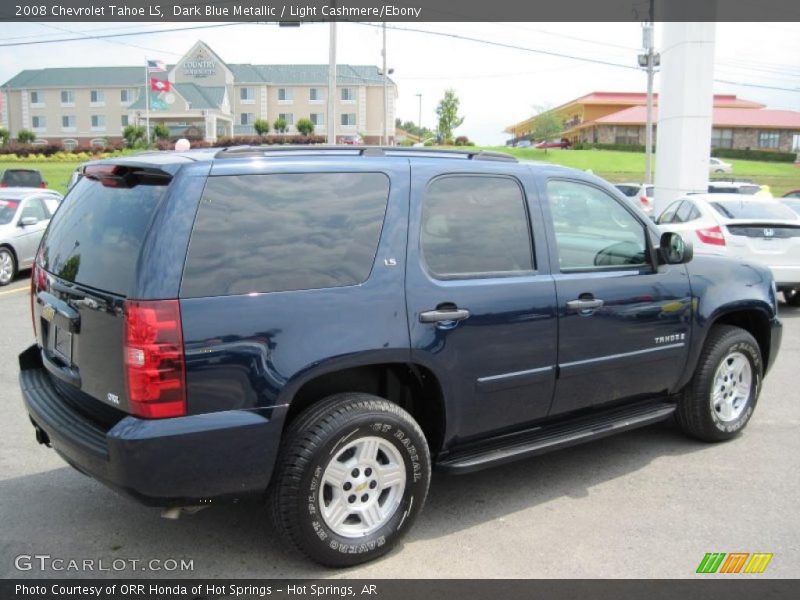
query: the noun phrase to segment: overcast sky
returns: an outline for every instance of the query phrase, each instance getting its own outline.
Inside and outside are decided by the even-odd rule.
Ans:
[[[396,23],[388,31],[388,63],[399,90],[397,117],[418,121],[418,94],[422,94],[422,125],[435,126],[435,106],[447,88],[456,89],[465,121],[456,133],[466,135],[480,143],[503,143],[507,136],[501,132],[507,125],[530,116],[538,106],[555,106],[592,91],[645,91],[646,79],[641,71],[585,62],[414,31],[402,31],[394,28],[414,29],[475,38],[532,49],[633,66],[641,43],[641,26],[636,23]],[[142,64],[145,57],[174,62],[199,38],[208,43],[225,62],[267,64],[328,63],[328,24],[305,24],[298,28],[280,28],[273,24],[246,24],[179,32],[168,30],[195,25],[187,23],[98,23],[0,24],[0,44],[105,33],[166,30],[160,33],[110,39],[0,47],[0,82],[27,68]],[[782,88],[790,91],[716,83],[715,93],[731,93],[778,108],[800,110],[800,23],[721,23],[717,25],[715,79]],[[379,24],[340,23],[337,61],[341,63],[381,65],[381,35]],[[660,39],[660,27],[656,23],[656,45]]]

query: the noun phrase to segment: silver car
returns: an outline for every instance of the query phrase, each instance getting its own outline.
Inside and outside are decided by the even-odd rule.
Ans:
[[[63,197],[58,192],[33,188],[1,188],[0,193],[0,287],[11,283],[20,269],[31,268],[42,236],[52,216]]]

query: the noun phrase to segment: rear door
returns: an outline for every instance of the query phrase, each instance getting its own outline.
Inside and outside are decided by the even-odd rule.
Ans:
[[[31,265],[43,233],[49,223],[50,213],[40,197],[31,197],[23,200],[21,209],[18,213],[16,247],[20,268],[26,268]],[[23,219],[36,219],[35,223],[28,225],[22,225]]]
[[[460,171],[454,159],[435,163],[420,160],[412,165],[411,211],[407,264],[407,308],[413,361],[426,365],[440,377],[448,403],[449,437],[462,440],[507,428],[518,427],[547,414],[555,379],[556,340],[555,291],[549,272],[541,215],[534,189],[520,174],[519,166],[472,164]]]
[[[682,373],[689,343],[691,307],[691,292],[685,266],[654,265],[651,235],[639,216],[603,189],[589,182],[551,178],[546,186],[552,225],[551,261],[556,285],[559,317],[558,366],[559,374],[551,414],[560,414],[617,401],[628,401],[672,390]]]
[[[123,364],[124,302],[135,286],[138,259],[150,224],[168,188],[168,178],[159,178],[139,183],[132,178],[125,181],[113,179],[101,181],[85,176],[64,201],[43,239],[34,280],[36,287],[34,318],[38,342],[43,350],[43,361],[62,393],[85,407],[95,406],[92,399],[126,411],[127,405]]]

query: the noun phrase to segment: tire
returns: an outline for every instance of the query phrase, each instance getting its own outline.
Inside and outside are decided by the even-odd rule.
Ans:
[[[7,247],[0,247],[0,286],[4,286],[7,285],[13,281],[17,273],[17,263],[14,253]]]
[[[800,289],[795,288],[790,290],[784,290],[784,297],[787,305],[794,307],[800,307]]]
[[[676,416],[679,426],[687,435],[706,442],[720,442],[733,438],[746,426],[754,411],[760,389],[763,367],[760,349],[752,335],[743,329],[734,326],[720,325],[714,327],[710,332],[692,380],[685,389],[677,407]]]
[[[422,430],[406,411],[385,399],[362,393],[343,393],[328,397],[303,412],[286,432],[268,494],[273,524],[283,538],[314,561],[329,567],[346,567],[370,561],[388,552],[411,527],[424,505],[430,481],[430,461],[429,450]]]

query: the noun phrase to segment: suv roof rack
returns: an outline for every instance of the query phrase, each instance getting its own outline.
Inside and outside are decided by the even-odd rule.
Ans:
[[[293,145],[251,146],[234,146],[221,149],[214,155],[214,159],[224,159],[250,157],[267,157],[284,156],[294,154],[319,155],[325,154],[375,157],[398,156],[410,156],[428,158],[454,158],[470,160],[483,160],[509,162],[518,162],[517,158],[512,155],[500,152],[477,150],[456,150],[432,148],[422,148],[387,146],[320,145]]]

